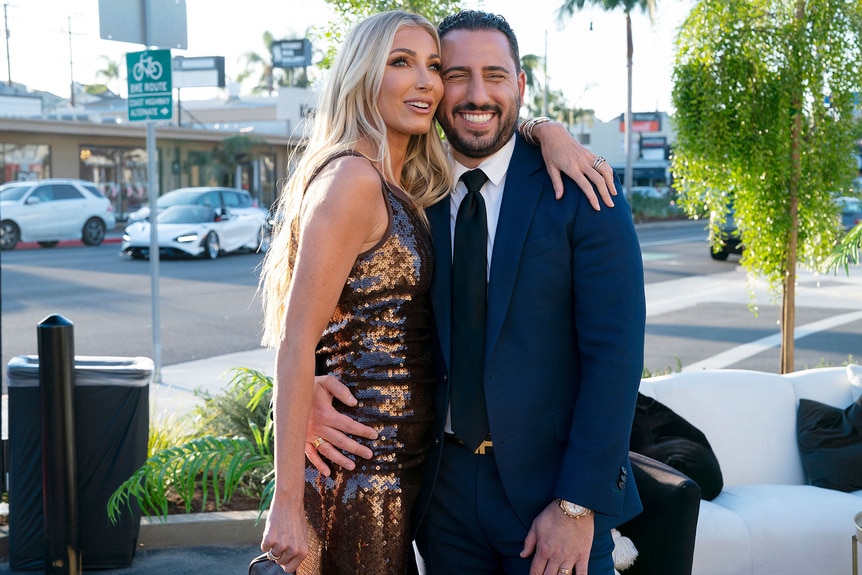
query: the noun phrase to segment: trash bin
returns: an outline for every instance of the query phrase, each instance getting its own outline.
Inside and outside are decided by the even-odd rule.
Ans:
[[[111,523],[107,515],[107,503],[110,495],[146,461],[149,425],[149,385],[154,369],[153,360],[142,357],[76,356],[74,364],[74,412],[77,462],[77,481],[82,569],[112,569],[130,566],[134,556],[140,526],[140,512],[135,505],[132,513],[124,512],[118,524]],[[38,354],[13,357],[8,363],[7,376],[8,390],[9,558],[11,570],[43,570],[45,559],[42,486],[41,423]]]

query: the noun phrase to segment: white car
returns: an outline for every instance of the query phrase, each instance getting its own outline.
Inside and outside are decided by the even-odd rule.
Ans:
[[[157,198],[156,203],[158,213],[173,205],[198,205],[216,208],[227,208],[233,213],[255,212],[260,211],[266,213],[265,209],[259,207],[254,199],[248,191],[242,189],[219,187],[202,186],[194,187],[179,188],[168,192]],[[139,209],[129,214],[128,219],[129,223],[145,220],[149,217],[150,210],[148,205],[144,205]]]
[[[221,254],[244,250],[256,251],[264,245],[266,234],[266,220],[264,212],[234,213],[226,208],[190,205],[177,205],[165,209],[157,215],[158,247],[161,255],[217,258]],[[123,234],[121,252],[135,259],[149,258],[151,227],[150,221],[140,221],[128,225]]]
[[[34,241],[47,248],[53,247],[61,240],[80,239],[85,245],[94,246],[101,244],[108,230],[114,229],[116,220],[111,203],[93,182],[76,179],[41,179],[43,180],[7,182],[0,187],[0,250],[13,250],[20,241]]]

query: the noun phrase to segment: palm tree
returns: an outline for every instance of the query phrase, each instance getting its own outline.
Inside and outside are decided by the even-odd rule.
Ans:
[[[121,76],[119,62],[107,56],[103,55],[99,58],[104,61],[104,67],[96,72],[96,79],[103,79],[106,86],[110,88],[112,83],[116,85],[112,87],[118,88],[119,81]],[[114,93],[119,93],[119,90],[115,90]]]
[[[271,56],[274,37],[271,32],[265,31],[262,37],[266,51],[264,56],[252,51],[241,56],[245,63],[245,70],[238,75],[236,79],[239,83],[251,76],[259,69],[260,73],[257,84],[251,91],[255,94],[266,93],[271,96],[275,87],[293,86],[304,87],[308,85],[308,80],[306,70],[297,68],[283,69],[274,67]]]
[[[657,0],[590,0],[590,4],[601,6],[604,10],[609,11],[621,8],[625,11],[627,47],[627,103],[625,119],[625,129],[624,140],[626,155],[626,162],[624,184],[626,190],[631,190],[633,184],[632,165],[631,127],[632,123],[632,64],[633,48],[631,18],[630,14],[633,8],[639,7],[645,12],[649,12],[651,24],[654,20]],[[565,17],[573,15],[575,8],[582,10],[587,0],[564,0],[563,4],[558,10],[558,19],[562,21]]]

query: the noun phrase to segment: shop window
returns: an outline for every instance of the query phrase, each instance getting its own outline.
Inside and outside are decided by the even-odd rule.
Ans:
[[[2,168],[3,182],[36,180],[51,177],[50,164],[50,146],[38,144],[23,144],[0,143],[0,168]]]

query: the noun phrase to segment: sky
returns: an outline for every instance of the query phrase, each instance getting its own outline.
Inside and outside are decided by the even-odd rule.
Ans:
[[[562,90],[570,105],[595,111],[600,120],[609,121],[626,110],[626,62],[625,19],[622,11],[606,12],[588,5],[560,26],[555,12],[563,0],[462,0],[462,6],[500,13],[508,19],[519,39],[521,54],[546,55],[550,90]],[[111,88],[125,96],[125,53],[143,50],[143,46],[100,38],[99,0],[2,0],[7,41],[1,48],[3,60],[0,64],[0,81],[11,79],[32,89],[49,91],[69,98],[71,80],[85,84],[101,82],[95,73],[106,66],[103,55],[122,64],[122,84]],[[228,83],[242,71],[242,54],[264,51],[263,32],[270,31],[276,39],[298,39],[309,26],[325,26],[332,12],[323,0],[186,0],[188,49],[171,51],[175,57],[224,56]],[[633,112],[663,111],[672,113],[671,96],[675,33],[695,0],[659,0],[655,22],[651,24],[648,15],[637,10],[632,15],[634,52],[633,65]],[[211,89],[183,88],[182,99],[220,95]],[[130,2],[134,0],[102,0]]]

